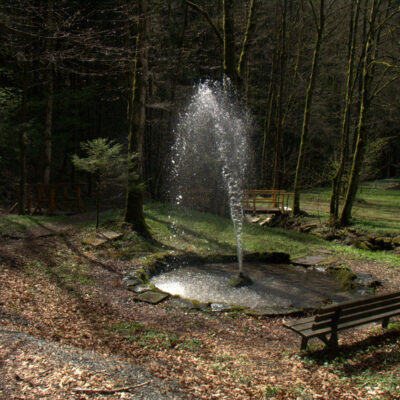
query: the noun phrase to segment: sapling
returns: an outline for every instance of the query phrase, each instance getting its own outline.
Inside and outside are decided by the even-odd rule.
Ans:
[[[79,170],[85,171],[89,173],[94,177],[95,185],[96,207],[96,230],[98,230],[99,226],[100,195],[108,184],[117,180],[125,180],[127,177],[127,172],[134,169],[128,167],[135,162],[136,155],[128,156],[123,150],[123,145],[104,138],[99,138],[81,143],[81,149],[86,153],[86,157],[80,157],[76,155],[72,156],[72,161],[75,167]]]

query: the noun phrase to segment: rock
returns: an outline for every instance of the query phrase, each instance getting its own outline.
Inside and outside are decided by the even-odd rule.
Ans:
[[[356,278],[354,281],[355,283],[366,287],[375,288],[379,286],[381,286],[381,282],[375,279],[375,277],[370,274],[364,273],[358,273],[356,274]]]
[[[161,292],[148,291],[143,293],[142,293],[135,297],[138,299],[138,300],[152,304],[157,304],[166,299],[169,295]]]
[[[106,231],[108,232],[102,232],[98,234],[100,237],[104,237],[105,239],[112,240],[116,240],[122,237],[124,235],[121,233],[110,231]]]
[[[192,310],[196,310],[201,309],[199,310],[204,310],[208,308],[208,304],[194,301],[188,299],[184,299],[179,297],[174,297],[169,300],[168,305],[179,308]]]
[[[301,232],[309,232],[314,229],[317,228],[318,225],[316,224],[308,224],[300,226],[300,228],[299,228]]]
[[[366,250],[375,250],[375,248],[373,244],[371,243],[369,239],[363,238],[359,238],[353,242],[353,246],[359,249]]]
[[[320,255],[317,255],[313,256],[309,256],[300,258],[293,260],[293,264],[308,267],[326,264],[328,263],[328,258],[327,260],[326,256]]]
[[[82,241],[82,243],[87,244],[88,244],[94,247],[98,247],[102,245],[108,241],[108,239],[101,238],[97,237],[93,237],[95,238],[87,238]]]
[[[395,247],[396,247],[400,246],[400,235],[395,237],[394,237],[391,242],[393,243],[391,244]]]
[[[212,303],[210,306],[211,310],[215,312],[217,312],[230,311],[234,309],[234,307],[228,304],[222,303]]]
[[[122,233],[112,232],[113,231],[109,231],[107,232],[98,232],[95,237],[91,237],[87,238],[82,241],[84,244],[88,244],[94,247],[98,247],[111,240],[115,240],[120,238],[124,235]]]
[[[233,287],[238,288],[244,286],[246,286],[252,284],[252,280],[247,276],[241,273],[237,274],[239,275],[232,275],[229,282],[229,285]]]
[[[132,286],[128,287],[129,290],[135,293],[139,293],[139,294],[147,292],[152,290],[152,287],[143,285],[134,285],[136,286]]]
[[[377,237],[374,239],[374,243],[378,248],[380,250],[390,250],[393,248],[392,243],[392,239],[388,237]]]
[[[131,278],[126,279],[124,282],[126,286],[127,287],[129,288],[135,286],[139,284],[140,282],[137,278],[133,277],[129,277]]]

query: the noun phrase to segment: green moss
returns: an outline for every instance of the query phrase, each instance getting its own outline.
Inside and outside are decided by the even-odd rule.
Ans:
[[[138,280],[139,282],[143,284],[147,284],[149,281],[149,277],[147,273],[144,268],[140,268],[135,271],[135,276]]]
[[[237,275],[232,275],[229,281],[229,285],[233,287],[237,288],[245,286],[252,284],[252,280],[247,276],[241,273]]]
[[[353,288],[354,288],[355,283],[354,282],[357,277],[358,276],[347,267],[345,266],[341,266],[343,267],[332,267],[328,268],[328,270],[329,274],[340,282],[342,286],[343,290],[349,290]]]

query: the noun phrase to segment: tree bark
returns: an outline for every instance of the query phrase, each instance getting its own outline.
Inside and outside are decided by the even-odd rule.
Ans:
[[[144,165],[143,155],[144,151],[145,125],[146,121],[146,106],[147,84],[148,69],[147,52],[147,29],[148,19],[147,0],[138,0],[138,15],[136,45],[135,60],[132,79],[132,89],[131,98],[128,111],[129,119],[128,156],[130,157],[134,154],[138,155],[136,167],[128,171],[124,221],[132,225],[132,229],[142,236],[147,237],[151,236],[145,221],[143,209],[143,191],[141,183],[143,181]]]
[[[238,77],[235,62],[235,53],[234,30],[234,23],[232,5],[233,7],[233,0],[223,0],[223,64],[224,74],[236,85],[238,81]]]
[[[279,75],[279,84],[277,92],[276,105],[275,141],[274,142],[274,159],[273,184],[272,186],[274,190],[279,190],[281,185],[282,139],[282,119],[283,99],[286,65],[286,36],[287,14],[287,0],[284,0],[281,18],[280,39],[279,50],[278,54],[280,74]]]
[[[361,0],[356,0],[356,8],[354,11],[354,2],[351,3],[351,14],[349,32],[348,69],[347,67],[346,90],[345,101],[343,115],[341,134],[341,151],[339,164],[332,181],[332,187],[330,203],[330,211],[329,222],[331,226],[336,226],[338,218],[340,188],[345,167],[348,156],[350,119],[350,115],[354,85],[353,79],[354,71],[354,65],[357,37],[357,29],[360,10]]]
[[[50,183],[51,167],[52,145],[52,131],[53,113],[54,91],[54,67],[52,61],[54,44],[52,39],[54,23],[54,7],[53,0],[48,0],[47,5],[47,33],[46,44],[47,56],[49,59],[47,69],[47,85],[48,85],[46,113],[44,135],[45,154],[44,155],[45,163],[43,181],[46,185]]]
[[[375,45],[376,31],[375,23],[378,10],[381,0],[372,0],[369,19],[369,26],[363,61],[362,76],[362,81],[359,117],[357,127],[357,135],[355,149],[352,162],[352,166],[348,186],[342,211],[339,222],[339,226],[345,226],[349,224],[351,219],[352,209],[358,188],[361,169],[366,149],[367,131],[365,124],[370,103],[370,89],[372,77],[372,73],[370,64],[372,52]]]
[[[240,55],[237,70],[238,77],[242,77],[243,73],[244,64],[248,57],[249,42],[253,35],[255,28],[255,24],[254,17],[256,9],[255,8],[255,0],[250,0],[249,10],[248,15],[246,31],[244,37],[242,45],[242,49]]]
[[[48,72],[48,85],[47,102],[46,115],[44,135],[45,149],[45,161],[44,176],[43,181],[46,185],[50,183],[51,168],[52,146],[52,130],[53,114],[54,92],[54,77],[53,68],[50,64]]]
[[[305,149],[306,142],[308,138],[310,118],[311,118],[311,113],[313,96],[316,78],[319,61],[320,51],[325,22],[325,0],[320,0],[319,21],[315,21],[316,25],[316,40],[314,48],[313,58],[311,70],[309,78],[309,84],[306,91],[306,95],[300,144],[297,164],[294,184],[293,213],[295,215],[300,213],[300,189]],[[314,12],[312,0],[309,1]]]

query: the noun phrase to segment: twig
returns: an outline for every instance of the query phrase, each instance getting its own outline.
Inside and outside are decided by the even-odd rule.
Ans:
[[[153,381],[148,381],[143,383],[135,385],[112,389],[93,389],[77,388],[73,388],[72,390],[73,392],[82,393],[88,393],[86,394],[94,393],[107,394],[111,394],[119,392],[123,392],[149,384],[149,383]]]

